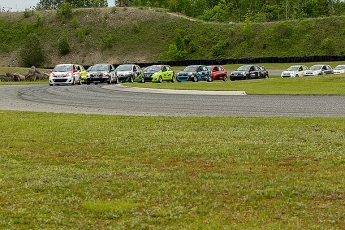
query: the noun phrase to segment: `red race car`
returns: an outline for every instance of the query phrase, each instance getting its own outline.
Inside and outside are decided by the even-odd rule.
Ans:
[[[206,67],[210,70],[211,74],[212,81],[215,80],[220,80],[227,81],[227,71],[221,66],[208,66]]]

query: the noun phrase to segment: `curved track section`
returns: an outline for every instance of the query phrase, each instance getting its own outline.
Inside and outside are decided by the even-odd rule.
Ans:
[[[159,115],[180,116],[239,116],[282,117],[345,117],[345,96],[278,96],[218,95],[210,94],[204,95],[199,92],[195,94],[180,94],[176,90],[176,94],[160,92],[161,93],[154,93],[140,89],[138,92],[135,88],[127,88],[116,85],[90,85],[62,86],[50,87],[47,85],[28,85],[0,86],[0,110],[11,110],[71,113],[102,114],[139,115],[155,116]]]

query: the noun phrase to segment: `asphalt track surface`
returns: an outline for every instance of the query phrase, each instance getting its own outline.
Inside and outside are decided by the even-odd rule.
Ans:
[[[56,86],[52,87],[47,85],[20,85],[0,86],[0,110],[36,111],[41,112],[70,113],[95,114],[139,115],[148,116],[241,116],[264,117],[345,117],[345,96],[253,96],[247,95],[243,92],[212,92],[142,89],[115,85],[100,84],[95,85]]]

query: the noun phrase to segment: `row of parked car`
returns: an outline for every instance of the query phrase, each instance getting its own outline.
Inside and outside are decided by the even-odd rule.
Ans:
[[[117,84],[120,82],[159,82],[168,81],[172,82],[195,81],[193,82],[202,81],[206,81],[221,80],[226,81],[228,76],[227,71],[221,66],[189,65],[182,71],[181,71],[176,74],[169,65],[152,65],[143,69],[139,66],[135,64],[123,64],[115,68],[113,64],[96,64],[90,67],[86,70],[82,65],[74,64],[58,64],[51,72],[49,78],[49,85],[55,85],[70,84],[70,85],[86,83],[87,84],[95,83],[96,84],[100,83]]]
[[[333,70],[330,65],[326,64],[317,64],[315,65],[314,65],[309,68],[307,66],[303,65],[294,65],[290,66],[287,70],[282,72],[281,74],[281,78],[290,77],[294,77],[313,76],[329,74],[344,74],[345,72],[345,65],[340,65],[336,66]]]
[[[252,65],[244,65],[229,74],[222,66],[212,65],[214,66],[196,65],[191,65],[176,74],[169,65],[152,65],[142,69],[139,65],[133,64],[126,64],[120,65],[115,68],[113,64],[96,64],[90,67],[86,70],[82,65],[74,64],[58,64],[51,72],[49,78],[49,85],[71,84],[70,85],[86,83],[87,84],[95,83],[96,84],[100,83],[117,84],[120,82],[161,82],[165,81],[176,82],[191,81],[195,82],[202,81],[206,81],[210,82],[216,80],[227,81],[228,77],[231,81],[243,79],[262,78],[269,78],[268,70],[264,66]],[[330,65],[324,64],[318,64],[309,68],[304,65],[295,65],[291,66],[280,74],[282,78],[289,77],[313,76],[327,74],[336,74],[345,73],[345,65],[338,65],[334,70]]]
[[[262,66],[248,65],[242,66],[228,75],[228,73],[223,66],[214,65],[210,66],[200,65],[193,65],[187,66],[184,70],[180,71],[176,74],[169,65],[152,65],[143,69],[139,66],[135,64],[123,64],[115,68],[113,64],[96,64],[90,67],[86,70],[82,65],[74,64],[58,64],[51,72],[49,78],[49,85],[51,86],[55,85],[70,84],[70,85],[86,83],[87,84],[95,83],[96,84],[100,83],[117,84],[120,82],[161,82],[165,81],[176,82],[191,81],[195,82],[202,81],[206,81],[210,82],[217,80],[227,81],[229,75],[230,80],[258,78],[269,78],[268,71]]]

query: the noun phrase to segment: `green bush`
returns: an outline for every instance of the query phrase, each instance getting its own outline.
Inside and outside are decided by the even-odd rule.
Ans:
[[[34,15],[34,11],[33,10],[25,9],[25,11],[23,13],[24,18],[29,18]]]
[[[63,38],[59,39],[58,48],[61,55],[63,55],[68,54],[71,50],[71,49],[66,37],[61,37]]]
[[[28,35],[23,47],[20,52],[20,58],[22,63],[24,67],[29,67],[34,66],[39,67],[43,65],[45,58],[44,50],[39,39],[37,35],[33,33],[32,33]]]
[[[109,33],[109,34],[101,36],[100,41],[100,48],[104,50],[104,49],[109,48],[111,48],[112,47],[114,42],[114,38],[112,34]]]
[[[189,52],[189,53],[193,53],[197,51],[197,47],[195,43],[192,41],[189,43],[189,50],[188,48]]]
[[[60,8],[57,11],[58,14],[60,18],[63,22],[72,17],[72,7],[70,3],[66,2],[65,2],[63,3],[62,3]]]
[[[84,33],[82,29],[78,28],[76,30],[76,34],[79,42],[82,42],[84,37]]]
[[[75,17],[74,16],[71,22],[74,28],[77,28],[79,25],[78,19]]]
[[[135,34],[140,32],[140,27],[138,23],[136,22],[134,22],[132,26],[132,30],[134,34],[135,32]]]

